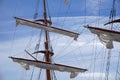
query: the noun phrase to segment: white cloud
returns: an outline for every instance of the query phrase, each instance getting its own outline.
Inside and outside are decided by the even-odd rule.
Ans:
[[[95,73],[85,73],[82,75],[80,76],[82,77],[93,78],[93,77],[98,78],[102,77],[105,78],[105,73],[93,72]]]

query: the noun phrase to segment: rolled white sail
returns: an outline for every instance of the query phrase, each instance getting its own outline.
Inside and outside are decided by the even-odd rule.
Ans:
[[[72,72],[71,71],[70,78],[74,78],[80,73],[78,72]]]
[[[77,39],[79,34],[77,33],[72,32],[67,30],[62,29],[51,26],[47,26],[44,24],[39,23],[32,21],[27,20],[15,17],[16,21],[16,24],[26,25],[27,26],[40,29],[43,29],[50,32],[53,32],[65,35],[71,37],[72,37],[76,40]]]
[[[84,26],[86,27],[93,33],[97,35],[102,43],[105,44],[108,49],[112,49],[113,47],[113,41],[115,41],[120,42],[120,32],[115,31],[111,30],[110,30],[99,28],[88,26]]]
[[[69,66],[58,64],[53,64],[45,62],[39,61],[31,60],[20,58],[11,57],[9,58],[13,59],[14,62],[18,62],[19,63],[27,70],[29,69],[29,66],[34,66],[39,68],[46,69],[55,70],[63,72],[68,72],[72,73],[70,74],[70,78],[73,78],[77,76],[79,72],[84,72],[88,70],[86,69],[84,69],[75,67]]]

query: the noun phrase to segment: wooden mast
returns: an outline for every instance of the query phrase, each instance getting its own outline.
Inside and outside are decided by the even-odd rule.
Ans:
[[[51,62],[50,58],[51,56],[51,54],[49,52],[49,42],[50,44],[49,40],[49,36],[48,38],[49,34],[48,31],[45,31],[45,39],[46,37],[45,46],[45,51],[46,49],[45,58],[45,62]],[[46,0],[43,0],[44,6],[44,24],[47,26],[48,25],[47,20],[46,5]],[[46,69],[46,76],[47,80],[51,80],[51,73],[49,69]]]

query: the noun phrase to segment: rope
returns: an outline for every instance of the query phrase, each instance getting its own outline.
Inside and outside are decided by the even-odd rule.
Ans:
[[[107,62],[106,67],[105,80],[108,80],[109,75],[109,71],[111,58],[111,48],[108,52]]]
[[[67,45],[68,46],[66,46],[61,50],[57,52],[59,53],[63,52],[62,53],[66,50],[68,49],[68,48],[74,40],[70,41]],[[57,54],[54,58],[55,60],[56,56],[58,58],[62,58],[63,56],[68,55],[67,53],[63,55],[58,57],[57,56]]]
[[[38,80],[40,80],[40,76],[41,76],[42,69],[39,70]]]
[[[86,15],[87,9],[86,0],[85,1],[85,12],[84,23],[86,26],[86,17],[87,13]]]
[[[40,80],[42,69],[43,68],[40,68],[38,78],[38,80]],[[44,61],[45,57],[43,57],[42,61]]]
[[[30,79],[31,80],[33,79],[34,70],[34,66],[32,72]]]
[[[40,35],[37,43],[35,48],[35,51],[38,51],[40,46],[41,36],[42,35],[42,30],[40,31]],[[38,17],[38,6],[39,6],[39,0],[37,0],[37,5],[36,5],[35,13],[33,19],[36,19]],[[32,71],[30,80],[32,80],[33,79],[34,69],[36,68],[34,66]],[[40,74],[41,74],[41,68],[39,73],[38,80],[40,79]],[[32,36],[30,40],[29,43],[31,42],[32,39]],[[36,54],[36,59],[38,54]],[[33,36],[33,35],[32,35]]]
[[[67,14],[69,13],[69,10],[71,6],[72,0],[71,0],[71,4],[70,2],[66,11],[66,13],[63,21],[61,22],[63,22],[61,26],[63,27],[60,28],[64,28],[63,25],[65,24]]]
[[[31,32],[31,36],[27,44],[25,49],[30,48],[32,44],[31,42],[34,36],[33,29]]]
[[[103,73],[105,64],[105,62],[106,50],[102,53],[104,53],[102,56],[102,61],[103,63],[101,65],[101,71],[100,69],[101,73]],[[98,79],[101,80],[102,80],[104,76],[102,74],[99,76],[102,76]],[[102,48],[102,50],[103,50],[103,49]]]
[[[14,31],[5,32],[0,32],[3,33],[12,33],[13,32],[13,36],[11,42],[9,54],[10,57],[12,52],[14,41],[16,33],[17,27],[15,27]],[[15,6],[15,9],[13,13],[13,16],[15,16],[16,11],[17,13],[18,2],[22,0],[20,0],[18,1],[17,2]]]
[[[13,47],[14,42],[16,31],[17,27],[15,27],[12,40],[11,43],[9,55],[10,57],[13,49]]]
[[[38,51],[40,46],[42,34],[42,29],[40,32],[38,43],[36,44],[35,51]]]
[[[55,73],[52,69],[53,75],[53,79],[51,80],[57,80],[57,78]]]
[[[50,22],[51,20],[50,11],[48,5],[48,1],[46,0],[47,7],[48,11],[48,15]]]
[[[38,16],[38,12],[39,0],[37,0],[37,2],[34,15],[33,18],[34,19],[36,19]]]
[[[84,46],[90,43],[92,41],[90,41],[86,43],[85,43],[82,45],[74,49],[72,49],[64,55],[60,56],[57,57],[57,55],[53,58],[56,59],[58,58],[58,59],[63,57],[67,55],[69,55],[69,53],[71,53],[76,50],[79,49]],[[91,40],[93,41],[94,40],[96,39]],[[69,46],[70,46],[70,45],[69,44]],[[61,51],[62,51],[62,50],[61,49]]]
[[[117,80],[118,76],[119,70],[120,58],[120,51],[119,53],[118,62],[117,63],[117,67],[116,71],[115,80]],[[119,79],[118,78],[118,80],[119,80]]]
[[[95,71],[96,67],[96,60],[97,54],[96,49],[97,51],[97,46],[94,46],[98,43],[95,42],[97,40],[94,40],[94,43],[93,46],[94,44],[93,49],[94,53],[93,51],[94,54],[93,65],[94,63],[93,68],[93,80],[94,80]]]
[[[99,23],[97,23],[99,26],[100,18],[100,10],[101,4],[101,0],[98,0],[98,15],[99,17],[97,22]]]
[[[115,18],[116,14],[115,1],[117,0],[113,0],[113,3],[112,8],[110,14],[109,21],[113,21]],[[111,24],[111,31],[113,28],[113,24]]]
[[[93,80],[95,79],[95,75],[96,63],[97,51],[96,53],[97,47],[98,46],[94,46],[98,43],[95,42],[96,40],[94,42],[93,51],[94,49],[94,54],[93,65],[94,63],[93,68]],[[100,6],[101,2],[102,1],[98,0],[98,15],[99,17],[97,18],[96,19],[96,24],[98,24],[99,25],[100,13]]]

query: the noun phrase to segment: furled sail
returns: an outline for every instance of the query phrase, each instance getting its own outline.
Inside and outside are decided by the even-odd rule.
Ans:
[[[14,62],[18,62],[19,63],[27,70],[29,70],[29,67],[30,65],[33,66],[40,68],[45,69],[55,70],[63,72],[68,72],[72,73],[70,74],[70,78],[75,78],[78,74],[80,72],[84,72],[88,70],[86,69],[84,69],[75,67],[69,66],[58,64],[54,64],[40,61],[32,60],[25,59],[21,58],[9,57],[12,59],[13,59]]]
[[[35,28],[43,29],[50,32],[53,32],[65,35],[71,37],[72,37],[76,40],[77,39],[79,34],[77,33],[66,30],[58,28],[51,26],[47,26],[44,24],[39,23],[34,21],[31,21],[19,18],[15,17],[16,21],[16,24],[26,25],[27,26]]]
[[[114,20],[103,25],[106,25],[114,23],[120,23],[120,19],[115,19],[117,20]]]
[[[105,44],[108,49],[112,49],[113,47],[113,41],[115,41],[120,42],[120,32],[115,31],[111,30],[104,29],[100,28],[92,27],[88,25],[84,27],[87,27],[92,33],[97,34],[97,35],[102,43]]]

